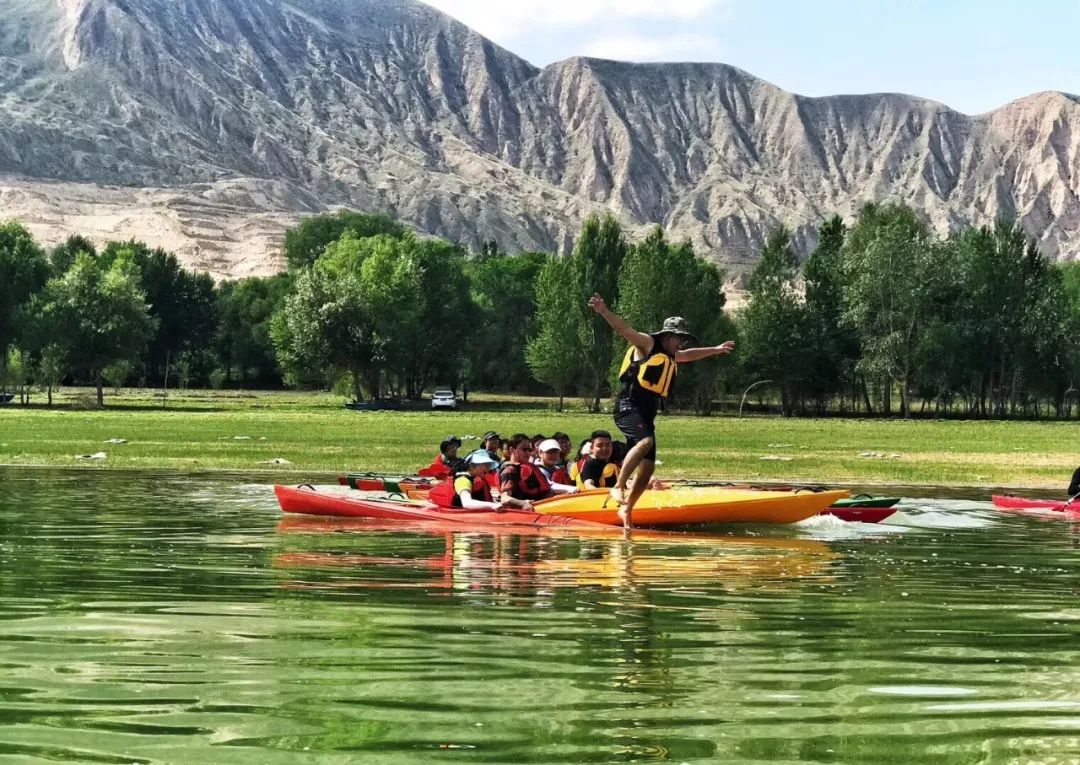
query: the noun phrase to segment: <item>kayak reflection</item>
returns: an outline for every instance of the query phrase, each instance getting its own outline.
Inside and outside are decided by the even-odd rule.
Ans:
[[[556,528],[462,531],[461,527],[342,518],[292,517],[283,519],[277,529],[284,535],[317,535],[315,548],[283,552],[274,557],[275,568],[307,572],[284,583],[293,588],[419,588],[472,591],[502,591],[549,590],[579,586],[616,587],[637,585],[702,586],[767,589],[785,587],[798,580],[823,581],[836,554],[822,542],[801,539],[637,531],[629,543],[618,529],[569,530]]]

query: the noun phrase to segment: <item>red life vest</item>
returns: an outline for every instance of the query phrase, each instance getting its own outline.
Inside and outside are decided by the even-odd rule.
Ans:
[[[459,494],[454,487],[457,479],[465,475],[472,481],[471,493],[474,500],[489,502],[493,502],[491,488],[486,478],[476,477],[466,472],[450,477],[430,490],[428,494],[428,500],[440,507],[458,509],[462,509],[463,505]]]
[[[545,498],[550,492],[551,485],[548,479],[536,465],[520,463],[522,464],[507,463],[500,472],[500,483],[504,481],[504,476],[515,468],[516,475],[511,493],[515,499],[524,500],[533,500]]]
[[[553,468],[548,468],[542,465],[536,466],[552,484],[573,485],[573,479],[571,479],[565,466],[560,466]]]
[[[444,463],[440,453],[435,459],[432,464],[417,471],[417,475],[424,477],[433,477],[439,479],[453,477],[451,469]]]

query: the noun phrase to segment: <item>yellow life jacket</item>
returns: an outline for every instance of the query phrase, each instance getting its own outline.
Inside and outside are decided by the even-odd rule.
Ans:
[[[635,346],[629,346],[620,369],[619,378],[622,382],[637,384],[643,389],[664,398],[668,396],[678,365],[672,357],[662,352],[655,352],[646,359],[638,360],[634,358]]]
[[[620,467],[614,463],[608,462],[603,469],[599,484],[596,488],[610,488],[616,485]],[[584,490],[588,489],[581,475],[581,470],[577,470],[573,477],[575,482],[579,489]]]

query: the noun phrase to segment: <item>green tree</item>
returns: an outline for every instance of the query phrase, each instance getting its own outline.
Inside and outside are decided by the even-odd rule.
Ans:
[[[20,341],[20,335],[25,334],[26,310],[32,296],[44,286],[48,277],[49,269],[45,254],[25,227],[15,221],[0,224],[0,363],[6,363],[8,349],[12,344]]]
[[[419,293],[415,300],[419,309],[415,323],[405,323],[398,332],[394,368],[398,369],[403,389],[410,398],[419,398],[426,386],[445,383],[455,388],[461,380],[466,358],[473,356],[473,340],[479,320],[479,312],[472,298],[463,249],[440,239],[420,239],[409,233],[396,240],[399,256],[415,262],[419,275],[417,285]]]
[[[297,382],[301,370],[317,370],[328,385],[343,375],[349,376],[351,391],[360,400],[365,389],[374,398],[382,391],[383,379],[415,387],[442,362],[460,355],[460,319],[443,313],[460,309],[456,299],[461,292],[468,300],[469,288],[461,271],[464,261],[456,247],[436,240],[418,240],[410,233],[400,239],[388,236],[358,238],[348,232],[326,250],[311,268],[301,271],[292,294],[272,322],[271,335],[289,379]]]
[[[948,247],[933,238],[915,212],[907,205],[890,204],[880,206],[868,205],[864,208],[843,249],[845,288],[845,317],[858,332],[863,352],[859,370],[894,383],[900,387],[902,416],[911,416],[910,397],[915,376],[917,355],[926,332],[939,317],[935,310],[942,304],[942,295],[950,289],[956,278]]]
[[[60,383],[68,371],[67,362],[67,354],[64,348],[58,343],[50,343],[43,348],[39,358],[36,376],[38,384],[46,390],[48,406],[53,406],[53,391]]]
[[[593,293],[600,294],[612,306],[619,306],[619,278],[629,247],[620,224],[613,215],[608,214],[601,218],[593,216],[585,221],[570,260],[573,278],[568,287],[577,293],[580,316],[578,341],[581,345],[584,361],[584,376],[585,388],[591,400],[591,411],[599,411],[601,398],[608,380],[614,352],[614,334],[604,320],[587,309],[587,300]]]
[[[1004,416],[1016,407],[1029,384],[1059,388],[1068,374],[1069,363],[1054,361],[1055,353],[1069,345],[1060,332],[1069,322],[1068,288],[1061,271],[1051,268],[1017,223],[1001,220],[993,227],[969,228],[953,239],[952,245],[963,288],[960,298],[963,309],[957,318],[964,330],[963,342],[957,352],[963,352],[964,363],[976,387],[969,394],[974,410],[982,416]]]
[[[270,332],[270,320],[283,304],[292,287],[292,277],[286,273],[269,277],[252,277],[234,282],[222,282],[216,287],[217,312],[219,323],[214,345],[221,373],[221,384],[237,381],[242,384],[281,385],[281,376],[277,364]]]
[[[717,342],[732,338],[735,328],[724,312],[723,275],[715,265],[697,258],[689,241],[674,245],[669,243],[660,227],[654,227],[643,240],[632,247],[623,264],[619,282],[619,312],[632,326],[646,332],[658,330],[667,316],[680,315],[686,317],[703,342]],[[698,411],[706,414],[710,412],[721,365],[717,359],[708,359],[680,368],[673,394],[674,400],[689,399]],[[621,361],[625,348],[620,347],[614,355],[616,367]]]
[[[572,264],[565,258],[549,257],[538,274],[535,289],[537,302],[536,333],[526,344],[525,356],[530,370],[537,380],[550,386],[559,398],[559,411],[563,410],[565,395],[581,373],[583,360],[578,342],[581,317],[578,293],[566,287],[573,279]]]
[[[340,375],[348,374],[355,399],[362,400],[364,383],[377,390],[379,380],[372,381],[372,370],[377,368],[372,362],[374,351],[370,322],[362,303],[358,280],[354,275],[340,280],[317,269],[306,269],[295,278],[292,292],[271,322],[271,333],[277,357],[288,383],[296,386],[315,378],[331,385]]]
[[[360,213],[343,209],[339,212],[316,215],[303,220],[300,224],[286,232],[283,249],[289,271],[297,271],[314,263],[325,251],[327,247],[348,232],[358,239],[380,235],[386,235],[397,238],[403,236],[407,230],[403,225],[385,215]]]
[[[29,383],[32,370],[28,352],[18,347],[10,347],[7,352],[5,362],[2,368],[3,375],[2,390],[13,390],[19,397],[19,402],[26,405],[29,401]]]
[[[749,303],[740,316],[740,334],[745,370],[755,378],[772,380],[780,393],[784,416],[791,416],[800,402],[808,357],[806,339],[806,311],[798,291],[798,261],[791,244],[790,232],[782,226],[770,231],[761,255],[748,282]]]
[[[859,358],[858,338],[853,329],[844,322],[842,251],[847,229],[838,215],[833,217],[820,226],[817,245],[804,263],[806,324],[804,332],[806,345],[805,391],[817,404],[818,412],[824,411],[827,400],[838,394],[842,395],[845,385],[854,386],[855,367]]]
[[[104,406],[103,369],[116,361],[139,359],[156,327],[140,285],[139,269],[128,254],[120,254],[109,265],[81,252],[65,275],[53,277],[47,284],[43,300],[42,317],[52,337],[63,343],[71,366],[87,375],[96,385],[98,406]]]
[[[528,391],[535,384],[524,351],[528,339],[536,336],[538,318],[537,279],[549,257],[542,253],[523,253],[512,257],[494,252],[470,261],[468,271],[473,300],[476,304],[481,324],[487,329],[476,337],[472,361],[472,383],[486,390]],[[566,291],[568,280],[561,287]]]
[[[84,236],[76,234],[70,236],[62,243],[54,248],[50,255],[50,261],[53,275],[62,275],[70,269],[79,253],[85,253],[97,258],[97,249],[91,240]]]
[[[192,272],[182,268],[176,256],[160,248],[152,249],[144,243],[133,240],[126,242],[109,242],[100,255],[106,264],[123,255],[129,257],[139,270],[142,288],[157,328],[149,343],[145,357],[145,367],[151,378],[160,381],[167,376],[167,368],[186,352],[192,374],[200,367],[206,367],[205,352],[211,349],[219,322],[213,279],[208,274]]]

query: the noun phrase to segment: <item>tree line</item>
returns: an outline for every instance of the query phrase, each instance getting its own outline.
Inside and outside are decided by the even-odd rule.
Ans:
[[[48,252],[17,221],[0,225],[0,357],[3,387],[26,400],[34,389],[48,396],[61,381],[93,385],[102,405],[106,386],[327,387],[354,398],[417,398],[434,384],[541,395],[582,396],[597,411],[613,390],[623,349],[606,325],[585,308],[589,295],[599,293],[637,328],[655,331],[669,315],[684,315],[706,343],[737,339],[737,356],[693,365],[680,372],[673,404],[708,414],[719,397],[752,387],[788,415],[854,412],[909,415],[916,411],[985,417],[1071,415],[1078,367],[1076,341],[1080,317],[1080,268],[1050,264],[1016,225],[1004,222],[939,239],[907,205],[864,206],[850,229],[836,216],[821,226],[816,249],[800,264],[786,228],[771,232],[747,285],[747,305],[732,317],[725,312],[724,272],[697,255],[688,242],[671,242],[659,227],[633,243],[612,215],[587,219],[568,257],[531,252],[509,256],[490,243],[472,252],[446,240],[420,237],[392,218],[346,211],[310,217],[286,233],[283,249],[288,271],[275,276],[222,282],[183,269],[174,254],[135,241],[110,243],[101,249],[77,234]]]
[[[849,229],[837,216],[821,225],[817,247],[800,267],[786,229],[772,231],[748,284],[749,305],[740,317],[741,357],[746,377],[772,380],[784,414],[863,411],[911,416],[915,411],[980,417],[1071,416],[1080,370],[1080,269],[1075,263],[1057,266],[1045,259],[1016,223],[1001,221],[993,226],[967,228],[945,238],[936,237],[912,208],[901,204],[867,204]]]

